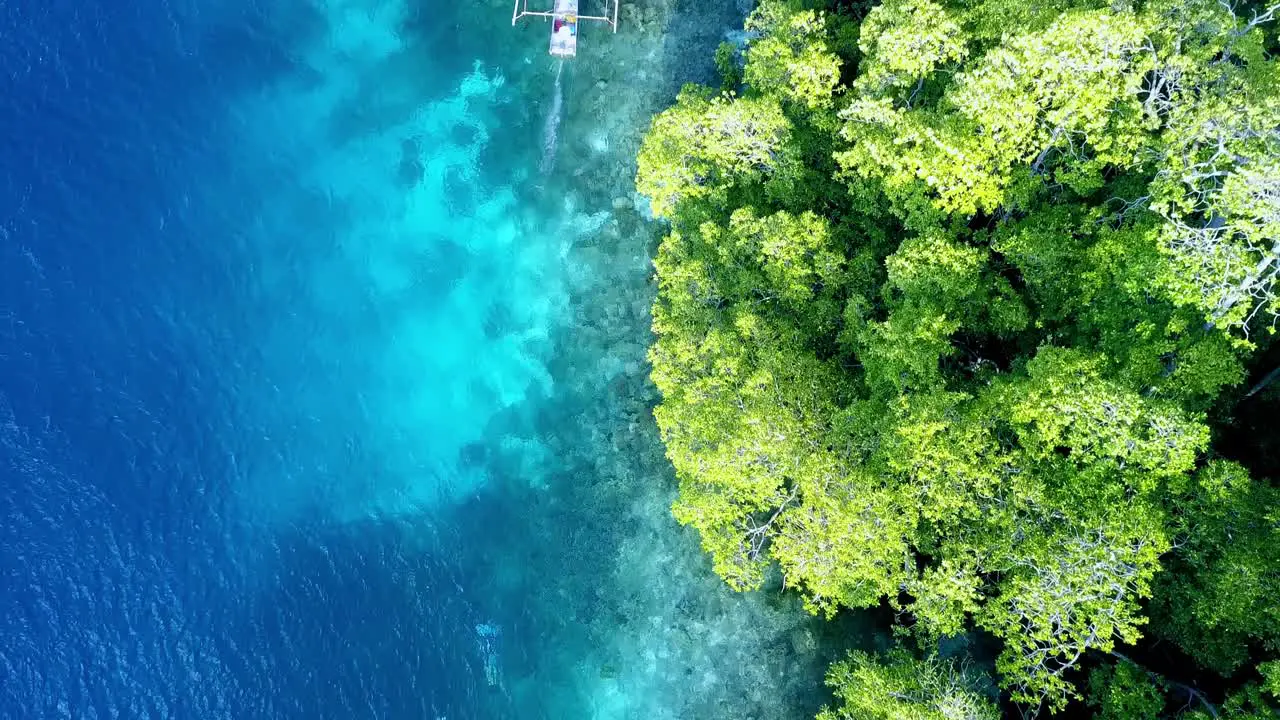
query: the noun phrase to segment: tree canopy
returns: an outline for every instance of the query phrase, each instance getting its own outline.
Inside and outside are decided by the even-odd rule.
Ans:
[[[640,151],[637,186],[670,228],[658,252],[652,376],[664,399],[654,413],[681,487],[674,516],[697,530],[717,572],[735,589],[757,588],[772,565],[815,613],[889,606],[922,650],[949,636],[980,631],[1000,641],[995,675],[1007,701],[1055,711],[1089,698],[1102,717],[1157,717],[1176,688],[1132,663],[1115,665],[1111,654],[1162,637],[1210,672],[1235,677],[1236,694],[1197,706],[1244,717],[1274,709],[1280,651],[1280,494],[1273,481],[1218,453],[1215,439],[1258,359],[1270,349],[1280,306],[1280,75],[1274,23],[1280,7],[1196,0],[1014,2],[889,0],[858,12],[800,0],[764,0],[746,22],[753,35],[739,72],[722,52],[723,88],[686,87],[672,108],[656,116]],[[960,684],[963,674],[941,661],[898,653],[884,660],[861,654],[833,667],[831,681],[842,704],[821,717],[994,717],[996,705]]]

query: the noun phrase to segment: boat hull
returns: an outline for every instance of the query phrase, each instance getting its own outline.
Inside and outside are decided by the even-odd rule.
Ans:
[[[579,20],[578,13],[578,0],[556,0],[553,12],[550,51],[551,55],[559,57],[574,57],[576,53]]]

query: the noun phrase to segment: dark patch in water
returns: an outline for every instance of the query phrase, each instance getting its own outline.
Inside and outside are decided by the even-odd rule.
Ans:
[[[458,455],[460,464],[465,467],[473,467],[482,466],[486,461],[489,455],[489,448],[483,443],[475,442],[468,444],[461,448]]]
[[[474,33],[466,32],[461,18],[456,17],[456,12],[448,3],[409,3],[409,8],[401,24],[401,36],[414,39],[414,51],[418,56],[431,58],[431,70],[440,77],[456,77],[468,72],[475,57],[477,48],[467,43],[476,41]]]
[[[217,58],[216,73],[223,87],[259,87],[275,78],[288,77],[291,81],[318,86],[323,80],[323,76],[304,62],[300,62],[289,49],[299,38],[317,36],[324,31],[324,20],[317,9],[297,7],[289,15],[290,36],[282,36],[272,25],[272,21],[256,12],[247,12],[227,22],[203,28],[199,42],[199,51],[202,56]]]
[[[419,144],[416,138],[408,138],[401,141],[401,155],[398,167],[398,178],[401,184],[407,187],[412,187],[421,181],[424,169],[421,159]]]
[[[463,147],[467,147],[475,143],[480,135],[479,129],[474,126],[467,124],[460,124],[454,126],[450,133],[451,141],[455,144]]]
[[[451,167],[446,171],[443,184],[443,190],[448,207],[456,214],[463,216],[470,215],[475,206],[475,184],[474,180],[464,175],[463,171],[455,167]]]
[[[433,235],[426,244],[428,249],[418,255],[414,261],[415,288],[423,291],[423,295],[432,302],[438,301],[448,294],[472,262],[470,250],[442,235]]]
[[[495,340],[507,333],[512,325],[512,316],[509,307],[504,304],[498,303],[490,306],[483,325],[486,337],[491,340]]]

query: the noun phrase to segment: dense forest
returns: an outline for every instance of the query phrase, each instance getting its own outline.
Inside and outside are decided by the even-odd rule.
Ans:
[[[1280,3],[1219,0],[886,0],[882,3],[765,0],[747,19],[747,42],[719,49],[720,87],[688,86],[650,128],[639,156],[638,188],[669,227],[658,251],[652,376],[663,397],[655,415],[681,487],[674,516],[697,530],[718,574],[735,589],[755,589],[773,575],[821,615],[871,608],[892,622],[897,649],[884,653],[853,652],[827,674],[834,699],[819,718],[949,720],[1057,713],[1103,718],[1275,718],[1280,709],[1280,409],[1280,204]],[[967,637],[968,656],[943,650]]]

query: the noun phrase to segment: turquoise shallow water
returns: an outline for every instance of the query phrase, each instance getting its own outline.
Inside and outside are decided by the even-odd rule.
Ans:
[[[653,427],[645,354],[653,235],[631,196],[632,159],[642,126],[683,80],[707,75],[714,46],[745,10],[732,4],[627,3],[618,36],[587,28],[580,58],[563,71],[557,123],[556,66],[545,54],[545,24],[509,28],[506,3],[444,8],[402,1],[158,2],[131,8],[67,2],[12,13],[5,67],[17,81],[9,114],[0,251],[0,568],[11,591],[0,602],[3,717],[126,717],[773,718],[820,703],[818,630],[785,599],[728,594],[667,510],[674,487]]]

